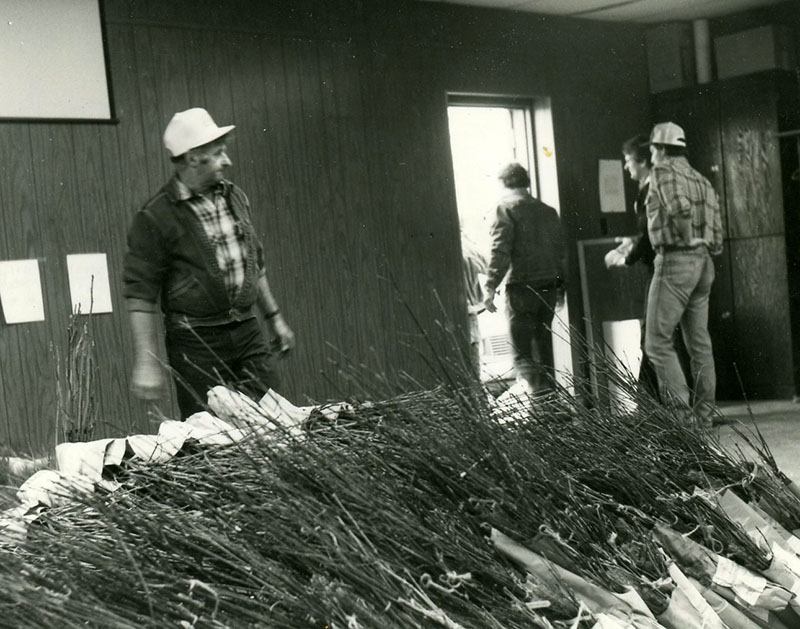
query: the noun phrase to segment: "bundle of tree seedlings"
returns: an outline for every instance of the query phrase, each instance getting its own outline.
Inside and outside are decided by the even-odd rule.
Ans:
[[[625,412],[580,406],[565,390],[544,400],[521,398],[498,405],[477,384],[411,392],[381,401],[354,401],[332,413],[313,409],[300,424],[260,421],[275,410],[252,402],[226,403],[216,412],[239,437],[208,446],[189,439],[167,460],[147,461],[129,455],[103,470],[104,482],[38,514],[23,542],[0,550],[0,627],[262,627],[340,629],[408,627],[586,629],[729,627],[735,629],[800,627],[794,592],[800,591],[800,543],[792,532],[800,521],[800,503],[780,475],[764,443],[754,439],[756,462],[722,449],[714,438],[630,388],[638,404]]]

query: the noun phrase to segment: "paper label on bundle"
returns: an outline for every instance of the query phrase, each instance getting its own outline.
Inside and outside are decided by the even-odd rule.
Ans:
[[[702,620],[702,626],[706,629],[723,629],[724,625],[713,608],[703,596],[699,590],[693,585],[677,565],[673,562],[668,565],[668,572],[673,581],[680,590],[684,592],[685,596],[700,616]]]
[[[754,605],[766,587],[767,581],[764,577],[755,574],[725,557],[719,556],[716,572],[712,578],[714,583],[731,588],[734,592],[738,596],[749,605]]]
[[[596,622],[591,629],[629,629],[631,625],[621,620],[606,614],[601,613],[596,616]]]
[[[786,542],[787,548],[796,554],[800,555],[800,538],[796,537],[795,535],[791,535]]]
[[[800,558],[794,553],[787,550],[777,543],[772,543],[772,551],[774,558],[785,565],[795,576],[800,577]]]

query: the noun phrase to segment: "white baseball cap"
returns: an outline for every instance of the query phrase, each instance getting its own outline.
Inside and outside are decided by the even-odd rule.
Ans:
[[[657,123],[652,129],[649,144],[659,144],[686,147],[686,143],[684,130],[678,125],[672,122]]]
[[[191,149],[207,144],[225,135],[235,128],[235,125],[218,127],[207,111],[202,108],[192,108],[175,114],[167,125],[163,137],[165,147],[172,157],[176,157],[182,155]]]

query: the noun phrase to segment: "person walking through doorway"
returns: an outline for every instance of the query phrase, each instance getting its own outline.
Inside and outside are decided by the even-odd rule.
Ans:
[[[561,221],[556,210],[530,194],[530,176],[523,166],[515,162],[509,164],[500,171],[499,178],[505,192],[496,209],[494,221],[491,229],[492,245],[486,284],[484,305],[489,312],[496,312],[494,301],[498,286],[506,279],[506,303],[514,366],[518,379],[522,380],[529,394],[538,395],[552,390],[554,383],[554,368],[551,326],[555,310],[564,300],[567,272],[567,257]]]

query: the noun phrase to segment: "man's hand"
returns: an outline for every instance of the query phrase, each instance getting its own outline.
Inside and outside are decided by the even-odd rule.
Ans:
[[[267,325],[271,334],[275,340],[281,354],[285,354],[292,350],[295,346],[295,336],[293,332],[280,314],[268,319],[267,320]]]
[[[496,305],[494,304],[495,290],[486,288],[488,289],[485,290],[486,296],[483,303],[485,308],[488,312],[493,313],[497,311]]]
[[[147,400],[154,400],[164,398],[166,391],[166,381],[160,366],[157,361],[149,359],[136,361],[132,374],[131,389],[134,396],[140,399]]]
[[[614,249],[605,254],[604,260],[606,267],[609,268],[625,266],[625,261],[626,257],[618,249]]]

